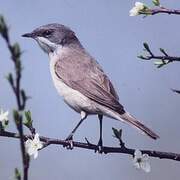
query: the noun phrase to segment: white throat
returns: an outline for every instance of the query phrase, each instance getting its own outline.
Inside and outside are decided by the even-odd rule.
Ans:
[[[51,52],[55,51],[60,47],[58,46],[62,46],[52,42],[46,38],[42,37],[37,37],[35,40],[37,41],[39,45],[42,49],[44,51],[49,54]]]

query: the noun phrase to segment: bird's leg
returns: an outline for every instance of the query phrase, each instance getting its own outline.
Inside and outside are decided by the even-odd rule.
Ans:
[[[98,115],[99,122],[100,126],[100,135],[96,150],[94,151],[97,152],[98,150],[99,153],[103,153],[103,146],[102,133],[102,123],[103,115]],[[92,145],[94,145],[90,143],[87,139],[86,137],[85,139],[88,145],[89,143],[90,147]]]
[[[99,140],[97,146],[98,147],[97,151],[100,153],[104,152],[103,151],[103,146],[102,133],[102,125],[103,115],[98,115],[100,127],[100,135]]]
[[[72,131],[69,135],[65,140],[69,142],[69,145],[67,145],[68,150],[69,149],[73,149],[73,136],[76,131],[83,121],[86,119],[87,115],[84,111],[81,111],[81,119]]]
[[[73,138],[73,136],[76,131],[80,125],[83,121],[85,119],[81,119],[72,131],[66,139],[67,140],[72,140]]]

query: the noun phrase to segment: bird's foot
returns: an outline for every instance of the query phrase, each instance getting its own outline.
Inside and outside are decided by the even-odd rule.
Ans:
[[[71,134],[64,140],[68,143],[62,147],[66,147],[68,149],[72,150],[74,148],[73,143],[73,134]]]
[[[101,138],[96,146],[94,144],[90,143],[88,139],[86,137],[85,139],[86,141],[89,146],[95,146],[95,154],[97,152],[101,154],[104,152],[103,149],[103,143]]]
[[[103,153],[103,143],[102,139],[99,139],[97,146],[97,149],[95,149],[95,152],[97,152],[101,154]]]

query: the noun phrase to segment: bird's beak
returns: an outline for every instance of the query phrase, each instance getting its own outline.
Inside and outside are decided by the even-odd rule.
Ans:
[[[33,38],[34,38],[35,34],[34,36],[34,33],[25,33],[27,34],[23,34],[22,37]]]

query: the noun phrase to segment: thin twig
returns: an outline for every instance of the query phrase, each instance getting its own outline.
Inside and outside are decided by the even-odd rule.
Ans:
[[[161,13],[166,14],[172,15],[170,14],[179,15],[180,15],[180,10],[177,10],[165,8],[164,7],[161,7],[157,8],[151,9],[151,15],[159,14],[163,14]]]
[[[159,49],[162,54],[163,55],[154,55],[154,54],[147,43],[143,43],[144,49],[144,51],[148,54],[146,55],[142,55],[138,56],[140,59],[145,60],[149,60],[147,61],[153,60],[157,60],[153,63],[158,67],[156,68],[160,68],[170,63],[175,62],[180,62],[180,57],[174,56],[170,56],[165,50],[161,48]],[[178,94],[180,94],[180,90],[174,89],[170,89],[174,92]]]
[[[171,14],[176,15],[180,15],[180,10],[170,9],[164,7],[160,5],[158,6],[153,7],[155,8],[151,8],[147,6],[143,10],[139,11],[140,16],[141,15],[145,15],[145,17],[149,16],[150,15],[162,14],[166,14],[173,15]]]
[[[172,91],[178,94],[180,94],[180,90],[175,89],[171,89]]]
[[[166,60],[170,60],[168,61],[172,62],[174,61],[175,63],[175,61],[178,62],[180,61],[180,57],[172,56],[167,56],[163,55],[165,56],[152,55],[151,56],[147,56],[143,59],[148,60],[153,60],[151,59],[160,60],[164,60],[162,61]]]
[[[156,67],[159,68],[163,67],[163,66],[173,62],[180,62],[180,57],[174,56],[172,56],[168,55],[168,54],[165,50],[161,48],[159,49],[162,54],[163,55],[154,55],[154,54],[147,43],[145,43],[143,44],[144,48],[144,49],[147,54],[148,55],[142,55],[138,56],[140,59],[145,60],[160,60],[153,63],[158,66]]]

